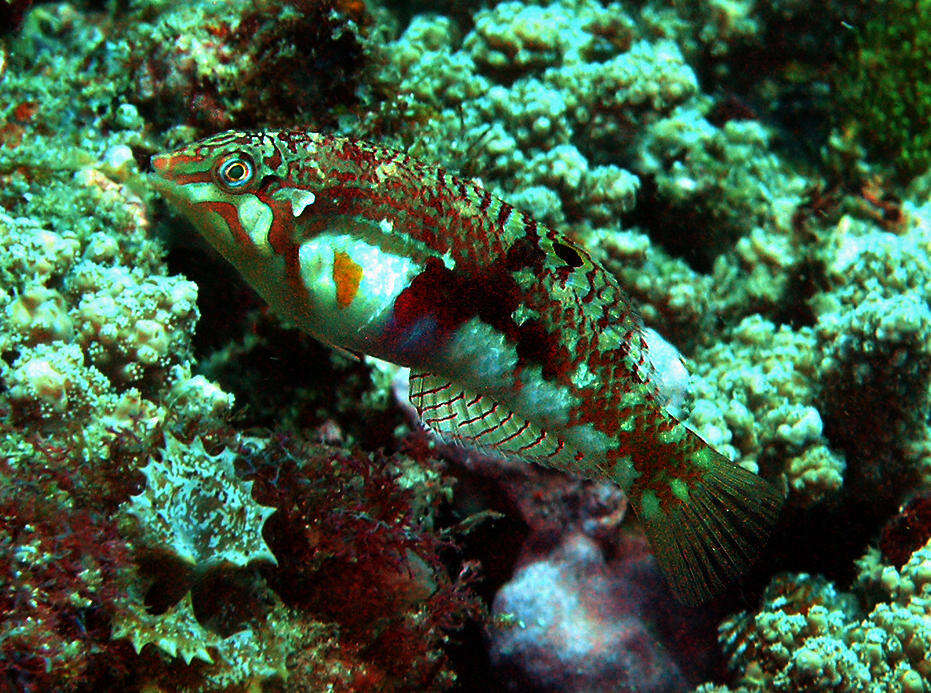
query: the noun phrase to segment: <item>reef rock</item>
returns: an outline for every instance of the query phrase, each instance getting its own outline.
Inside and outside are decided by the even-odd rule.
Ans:
[[[643,576],[634,571],[613,571],[594,542],[582,534],[572,534],[549,555],[524,565],[496,595],[493,606],[495,625],[491,631],[490,656],[500,679],[509,690],[611,691],[635,690],[643,693],[685,690],[685,677],[667,649],[651,632],[636,610],[645,595]]]

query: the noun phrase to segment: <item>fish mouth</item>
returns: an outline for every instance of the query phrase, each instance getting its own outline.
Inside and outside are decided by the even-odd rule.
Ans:
[[[184,186],[177,181],[172,174],[173,168],[172,162],[173,156],[169,154],[159,154],[151,157],[150,162],[151,171],[145,177],[150,188],[183,213],[188,214],[192,211],[193,205],[184,192]]]
[[[166,177],[163,172],[156,170],[149,173],[145,177],[151,188],[160,194],[173,200],[177,199],[179,195],[178,186],[171,179]]]
[[[158,154],[150,157],[150,168],[151,172],[146,176],[154,189],[163,194],[169,195],[172,190],[176,186],[170,177],[169,173],[171,169],[171,154]]]
[[[170,160],[172,158],[170,154],[157,154],[150,157],[150,166],[155,173],[163,176],[169,167]]]

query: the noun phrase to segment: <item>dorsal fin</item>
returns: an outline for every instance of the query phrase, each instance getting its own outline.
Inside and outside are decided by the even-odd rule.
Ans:
[[[580,455],[559,438],[513,412],[488,396],[473,394],[443,378],[427,373],[411,371],[409,400],[417,410],[424,424],[449,443],[466,445],[484,452],[492,452],[547,466],[555,466],[568,471],[578,470],[582,474],[584,464]]]

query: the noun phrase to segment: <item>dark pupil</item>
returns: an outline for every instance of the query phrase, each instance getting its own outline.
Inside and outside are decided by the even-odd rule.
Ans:
[[[559,242],[553,242],[553,248],[556,254],[568,265],[573,268],[579,267],[584,263],[576,250],[566,245]]]
[[[234,182],[242,181],[247,175],[247,169],[242,163],[233,163],[227,167],[226,173],[228,178],[229,179]]]

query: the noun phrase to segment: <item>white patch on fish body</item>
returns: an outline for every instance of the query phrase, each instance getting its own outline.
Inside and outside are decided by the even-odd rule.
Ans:
[[[306,208],[315,202],[316,197],[314,193],[305,189],[289,187],[284,187],[272,193],[271,197],[276,200],[287,202],[290,206],[292,215],[296,218],[300,216]]]
[[[392,355],[378,353],[379,340],[391,317],[396,298],[422,270],[421,266],[409,258],[387,252],[349,234],[324,234],[310,239],[301,244],[298,254],[302,282],[318,311],[319,324],[314,331],[333,343],[337,343],[349,349],[362,351],[391,360]],[[361,268],[361,279],[351,303],[340,307],[337,302],[337,284],[334,276],[334,259],[337,253],[343,253],[355,264]]]
[[[274,216],[269,206],[253,195],[242,195],[239,200],[238,209],[239,218],[243,228],[249,236],[253,244],[258,247],[267,247],[269,243],[268,239]]]
[[[506,339],[502,333],[478,318],[472,318],[457,329],[444,349],[445,361],[450,375],[468,385],[475,383],[483,391],[498,391],[503,384],[509,382],[518,361],[516,350]]]
[[[655,330],[646,326],[643,330],[643,336],[647,344],[647,353],[654,370],[653,379],[660,394],[664,400],[664,405],[667,411],[674,417],[680,420],[687,417],[688,412],[685,410],[690,398],[689,391],[690,376],[685,366],[681,353]]]
[[[315,199],[315,196],[313,192],[302,190],[296,190],[291,200],[292,211],[293,217],[299,217],[308,206],[314,203]]]

